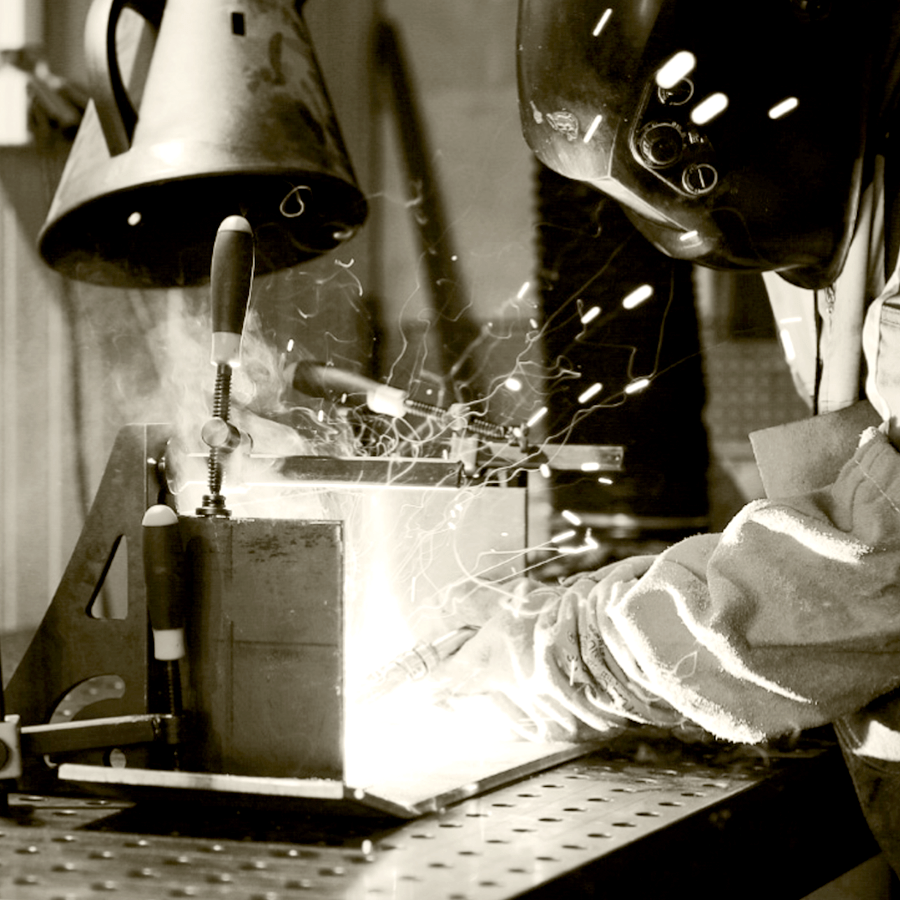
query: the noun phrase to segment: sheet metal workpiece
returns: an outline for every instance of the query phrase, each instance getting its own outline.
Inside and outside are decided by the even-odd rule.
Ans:
[[[279,816],[221,806],[209,810],[168,804],[155,807],[109,800],[14,796],[15,818],[0,822],[0,883],[4,900],[92,900],[107,896],[139,900],[186,897],[202,900],[287,900],[297,897],[361,900],[499,900],[521,896],[551,900],[596,897],[676,896],[681,889],[698,898],[799,898],[878,852],[859,813],[838,753],[834,748],[818,755],[749,765],[713,765],[685,760],[641,763],[607,754],[586,757],[407,824],[374,818],[329,818],[297,811]]]

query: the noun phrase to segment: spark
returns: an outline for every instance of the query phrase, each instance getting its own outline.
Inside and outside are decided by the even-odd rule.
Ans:
[[[539,468],[540,473],[545,479],[549,479],[551,476],[551,470],[550,466],[546,463],[542,463]]]
[[[530,319],[529,320],[529,324],[532,329],[536,329],[539,328],[539,324],[536,319],[532,318]]]
[[[581,319],[581,323],[584,325],[588,324],[599,316],[602,310],[599,306],[595,306],[585,312]]]
[[[518,378],[512,377],[507,378],[504,384],[506,388],[512,392],[518,392],[522,390],[522,382]]]
[[[595,26],[592,33],[593,37],[598,37],[608,22],[612,14],[612,8],[607,8],[602,15]]]
[[[611,485],[615,482],[610,478],[605,476],[602,476],[597,479],[598,483],[606,485]]]
[[[626,309],[630,310],[635,308],[652,296],[654,292],[652,285],[644,284],[637,288],[626,296],[622,302],[622,306]]]
[[[286,218],[295,218],[301,216],[305,211],[305,204],[300,195],[301,191],[311,191],[312,189],[306,185],[298,185],[291,189],[280,203],[279,208],[280,213]],[[292,197],[298,204],[296,211],[289,211],[287,206]]]
[[[670,89],[692,72],[696,66],[697,60],[693,53],[686,51],[679,51],[670,58],[659,70],[656,75],[656,84],[663,89]]]
[[[529,418],[526,423],[526,427],[532,427],[544,417],[548,412],[548,408],[546,407],[542,407]]]
[[[593,120],[584,135],[583,141],[585,144],[589,144],[603,120],[603,116],[598,114]]]
[[[686,243],[691,241],[699,237],[699,233],[696,229],[683,233],[685,234],[680,235],[679,240]]]
[[[727,109],[729,102],[728,98],[724,93],[716,92],[703,99],[692,111],[690,117],[693,122],[698,125],[706,124],[711,121]]]
[[[787,97],[769,109],[768,114],[769,118],[773,120],[781,118],[794,111],[799,106],[799,101],[797,97]]]
[[[585,403],[601,392],[603,387],[602,383],[596,382],[588,388],[577,398],[579,403]]]
[[[589,461],[581,464],[580,469],[584,472],[592,472],[599,471],[601,467],[599,462],[593,461]]]
[[[551,537],[550,541],[555,544],[559,544],[574,537],[577,533],[573,530],[569,530],[556,535]]]
[[[575,513],[570,510],[566,509],[561,512],[561,516],[573,525],[578,526],[582,524],[581,518]]]
[[[127,219],[128,224],[133,227],[139,225],[142,219],[142,216],[140,212],[136,211],[130,214]]]
[[[635,380],[625,386],[624,391],[625,393],[631,395],[643,391],[651,384],[650,378],[644,377]]]
[[[287,352],[291,352],[293,350],[294,344],[294,339],[290,338],[288,341],[286,348]]]
[[[521,300],[525,295],[531,286],[531,281],[527,281],[522,284],[516,296],[517,300]]]

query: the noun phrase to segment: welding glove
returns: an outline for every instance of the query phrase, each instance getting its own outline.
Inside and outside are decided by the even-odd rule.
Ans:
[[[574,575],[557,585],[541,584],[528,579],[496,588],[495,612],[484,622],[478,634],[435,672],[442,698],[452,706],[455,699],[488,695],[519,737],[544,741],[577,741],[611,737],[633,723],[647,723],[672,728],[682,717],[625,673],[601,634],[605,602],[634,584],[651,563],[654,557],[637,557],[610,565],[593,574]]]

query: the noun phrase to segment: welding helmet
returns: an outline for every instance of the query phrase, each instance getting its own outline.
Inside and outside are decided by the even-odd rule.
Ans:
[[[788,281],[810,289],[829,285],[841,270],[852,234],[861,193],[867,179],[867,137],[880,99],[873,83],[889,29],[888,2],[852,3],[847,0],[657,0],[520,0],[517,45],[520,111],[525,139],[542,163],[566,177],[589,183],[621,204],[638,230],[667,255],[713,267],[745,271],[779,271]]]

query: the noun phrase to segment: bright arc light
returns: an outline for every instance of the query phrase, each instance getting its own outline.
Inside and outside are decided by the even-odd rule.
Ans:
[[[541,420],[548,412],[548,407],[542,407],[537,411],[528,419],[526,423],[526,427],[531,427]]]
[[[625,386],[624,391],[627,394],[634,394],[644,390],[651,384],[650,379],[646,377],[639,378]]]
[[[653,287],[647,283],[637,288],[626,296],[622,302],[622,306],[626,309],[633,309],[648,299],[653,295],[654,291]]]
[[[513,392],[517,392],[521,391],[522,387],[522,382],[518,379],[514,377],[509,377],[505,382],[505,386],[509,391]]]
[[[670,89],[693,71],[697,63],[696,57],[689,51],[679,51],[663,64],[656,74],[656,84],[663,89]]]
[[[607,8],[598,21],[593,30],[592,35],[595,37],[599,36],[605,26],[609,20],[612,14],[612,8]]]
[[[794,111],[799,106],[799,101],[797,97],[788,97],[773,106],[768,112],[768,117],[773,120],[780,118]]]
[[[603,116],[598,114],[593,120],[584,135],[583,141],[586,145],[590,142],[603,120]]]
[[[601,307],[595,306],[585,312],[581,319],[581,323],[584,325],[588,324],[599,316],[601,312]]]
[[[579,403],[585,403],[600,393],[603,387],[602,383],[596,382],[588,388],[577,398]]]
[[[573,525],[577,526],[581,525],[582,521],[580,517],[575,513],[570,510],[566,509],[561,511],[561,516]]]
[[[690,117],[693,122],[698,125],[707,124],[727,109],[729,102],[728,97],[723,93],[719,92],[715,92],[702,100],[692,111]]]

